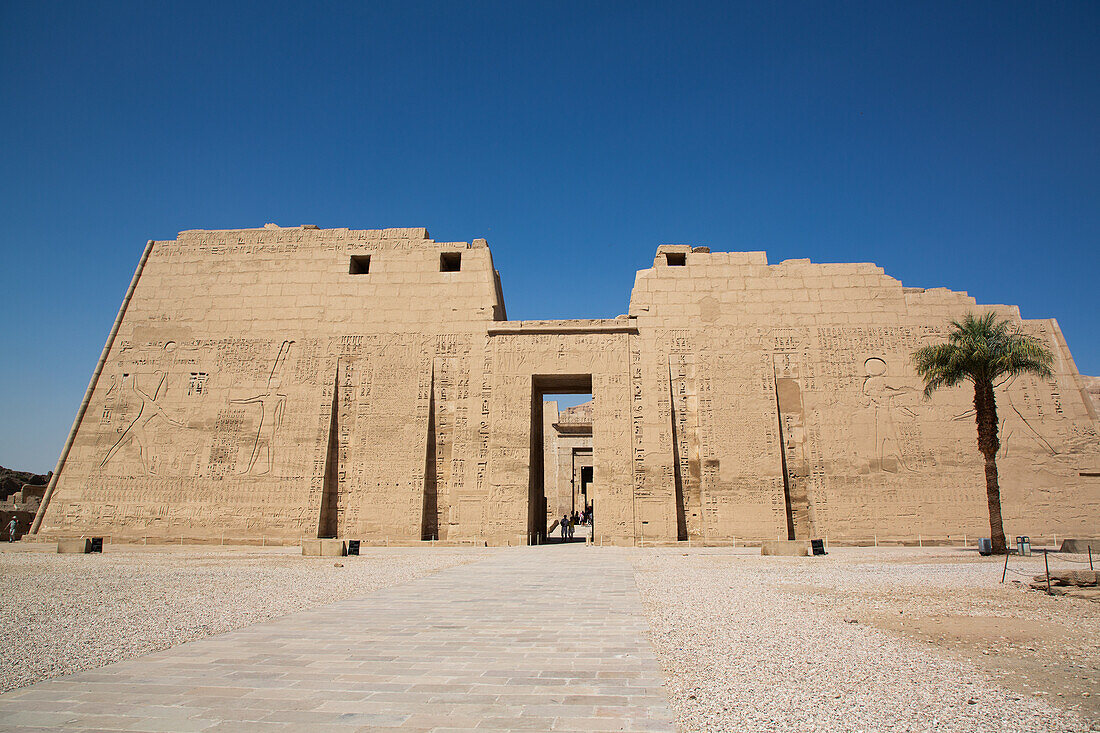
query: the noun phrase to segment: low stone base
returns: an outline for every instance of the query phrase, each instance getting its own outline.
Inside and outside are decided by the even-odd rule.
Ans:
[[[1046,592],[1055,595],[1071,596],[1100,602],[1100,571],[1086,570],[1063,571],[1051,571],[1048,585],[1046,574],[1035,575],[1030,585],[1030,589]]]
[[[58,538],[57,552],[63,554],[85,554],[90,552],[91,548],[91,542],[89,538]]]
[[[336,539],[303,539],[301,543],[303,556],[338,557],[346,555],[346,544],[344,540]]]
[[[806,540],[765,540],[761,542],[761,555],[788,556],[798,556],[803,557],[809,554],[810,546],[810,542]]]
[[[1091,545],[1093,555],[1100,556],[1100,539],[1065,539],[1058,550],[1061,552],[1070,553],[1087,554]]]
[[[1083,587],[1093,587],[1100,586],[1100,571],[1090,570],[1079,570],[1067,571],[1051,571],[1049,577],[1052,585]],[[1045,586],[1046,582],[1046,573],[1033,576],[1032,587]]]

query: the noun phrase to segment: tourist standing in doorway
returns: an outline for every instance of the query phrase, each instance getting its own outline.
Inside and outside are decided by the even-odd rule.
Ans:
[[[13,542],[17,527],[17,519],[13,517],[10,522],[8,526],[9,536],[9,542]]]
[[[563,542],[567,540],[568,536],[569,528],[569,520],[568,515],[563,515],[561,522],[561,538]]]

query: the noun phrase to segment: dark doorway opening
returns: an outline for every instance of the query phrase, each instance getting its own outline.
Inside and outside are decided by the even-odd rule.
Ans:
[[[563,517],[582,519],[587,507],[593,505],[592,486],[594,479],[592,444],[592,374],[569,374],[565,375],[536,375],[532,377],[532,398],[528,527],[529,541],[533,544],[569,541],[569,526],[563,539],[561,530]],[[579,521],[572,533],[572,541],[584,541]],[[547,475],[552,478],[548,487]]]
[[[593,479],[594,466],[582,466],[580,470],[581,485],[580,490],[580,495],[586,499],[590,496],[588,489]]]

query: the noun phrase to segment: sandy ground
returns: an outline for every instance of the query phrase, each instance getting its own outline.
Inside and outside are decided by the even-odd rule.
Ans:
[[[439,569],[479,559],[477,551],[368,548],[360,558],[304,558],[298,548],[108,547],[103,554],[57,555],[53,545],[0,544],[0,691],[25,686],[43,679],[97,667],[286,614],[363,594],[382,587],[403,583]]]
[[[1031,574],[1042,572],[1043,557],[1011,558],[1007,584],[1000,584],[1003,559],[981,558],[972,550],[940,548],[832,548],[827,558],[761,558],[758,550],[655,550],[635,558],[636,577],[653,626],[653,639],[667,676],[670,697],[685,731],[796,730],[1078,731],[1100,728],[1100,603],[1024,590]],[[1052,556],[1052,567],[1081,568]]]

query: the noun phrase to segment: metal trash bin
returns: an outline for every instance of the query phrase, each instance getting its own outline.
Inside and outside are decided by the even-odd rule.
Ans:
[[[979,555],[986,556],[992,555],[992,543],[990,538],[978,538],[978,545]]]
[[[1031,554],[1030,536],[1016,536],[1017,552],[1019,556],[1030,556]]]

